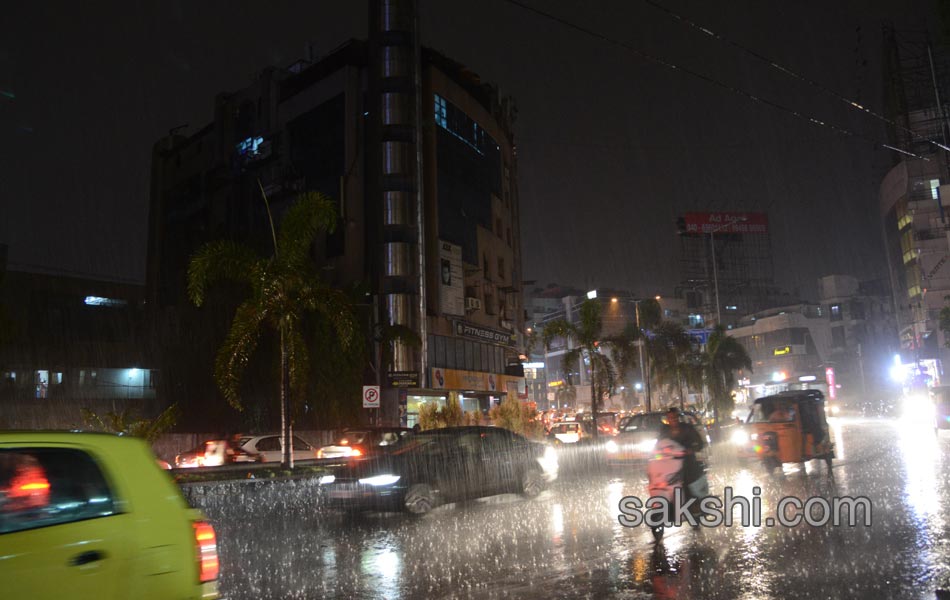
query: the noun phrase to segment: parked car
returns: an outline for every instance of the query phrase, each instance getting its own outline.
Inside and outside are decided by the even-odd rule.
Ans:
[[[357,428],[347,429],[331,444],[320,448],[317,452],[317,458],[353,458],[369,456],[395,444],[404,437],[413,433],[411,428],[385,427],[378,428]]]
[[[238,439],[237,445],[241,450],[252,456],[257,456],[259,462],[281,462],[283,445],[280,434],[271,433],[253,436],[244,436]],[[318,453],[310,444],[296,436],[293,436],[293,451],[295,460],[317,459]]]
[[[258,455],[236,447],[227,440],[208,440],[196,447],[175,457],[175,468],[191,468],[217,466],[236,463],[250,463],[261,462],[262,458]]]
[[[608,464],[627,463],[644,463],[652,457],[654,448],[661,431],[665,424],[666,412],[651,412],[625,417],[619,422],[618,433],[614,438],[607,441],[604,447],[607,454],[607,460]],[[691,424],[708,445],[698,458],[705,461],[708,457],[708,446],[710,440],[708,432],[702,420],[692,413],[684,412],[680,414],[682,422]]]
[[[390,449],[364,460],[350,462],[319,481],[331,506],[354,511],[372,510],[403,511],[423,515],[439,504],[509,492],[517,492],[529,497],[537,496],[557,474],[557,458],[552,448],[529,440],[508,430],[494,427],[468,426],[431,430],[405,437]]]
[[[217,598],[218,559],[215,530],[199,511],[190,509],[172,479],[160,469],[151,450],[143,440],[106,434],[29,431],[0,433],[0,557],[0,576],[4,598],[57,599],[114,599]]]

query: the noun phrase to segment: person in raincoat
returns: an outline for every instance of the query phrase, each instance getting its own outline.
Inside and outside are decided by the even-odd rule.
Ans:
[[[696,457],[696,453],[701,451],[705,446],[705,441],[692,425],[681,420],[679,410],[674,407],[668,410],[666,414],[666,423],[660,433],[659,438],[673,440],[684,448],[683,478],[685,491],[689,492],[689,486],[704,476],[703,468]]]

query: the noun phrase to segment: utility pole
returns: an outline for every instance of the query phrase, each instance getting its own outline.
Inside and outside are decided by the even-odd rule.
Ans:
[[[636,325],[640,336],[638,340],[639,361],[640,371],[645,393],[646,412],[651,412],[651,392],[649,380],[644,369],[643,344],[644,334],[640,324],[640,312],[639,308],[640,300],[634,300],[635,306]]]

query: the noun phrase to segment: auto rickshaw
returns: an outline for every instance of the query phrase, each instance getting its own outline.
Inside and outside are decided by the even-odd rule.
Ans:
[[[824,460],[830,472],[835,453],[834,443],[826,419],[824,394],[817,390],[798,390],[785,392],[755,400],[745,426],[750,437],[742,454],[748,457],[758,458],[769,473],[784,463],[803,463],[810,460]]]

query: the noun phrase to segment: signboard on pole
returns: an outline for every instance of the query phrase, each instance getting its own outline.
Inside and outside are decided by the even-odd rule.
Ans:
[[[763,234],[768,233],[768,219],[766,213],[748,213],[726,212],[706,213],[690,212],[682,215],[682,225],[686,234],[733,233]]]
[[[380,408],[380,386],[363,386],[363,391],[362,395],[364,408]]]

